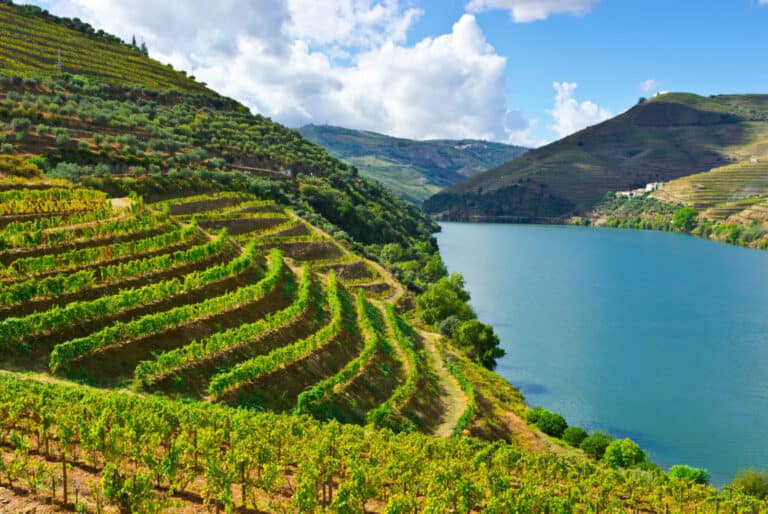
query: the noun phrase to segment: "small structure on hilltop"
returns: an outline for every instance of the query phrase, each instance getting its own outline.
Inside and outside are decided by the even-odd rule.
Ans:
[[[616,197],[621,197],[630,198],[647,194],[656,191],[662,187],[663,183],[657,182],[647,183],[645,187],[626,191],[617,191],[615,194]]]

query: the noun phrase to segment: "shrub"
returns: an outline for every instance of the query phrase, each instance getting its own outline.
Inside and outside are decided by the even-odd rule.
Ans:
[[[438,328],[440,332],[444,335],[448,337],[453,337],[455,331],[459,324],[463,322],[457,317],[453,315],[443,320],[438,324]]]
[[[547,411],[543,411],[535,423],[537,428],[546,434],[554,437],[561,438],[564,432],[568,426],[566,421],[563,416]]]
[[[567,427],[563,433],[562,438],[566,443],[574,447],[578,448],[582,442],[587,436],[586,432],[583,428],[579,427]]]
[[[709,473],[706,469],[693,467],[686,465],[673,465],[668,472],[669,477],[677,479],[688,480],[701,484],[707,484],[709,480]]]
[[[605,453],[606,449],[611,442],[611,438],[608,433],[601,431],[595,431],[584,439],[579,446],[587,455],[596,459],[601,459]]]
[[[683,207],[674,211],[672,221],[672,225],[673,229],[684,232],[690,232],[697,226],[698,212],[692,207]]]
[[[433,284],[421,295],[416,298],[422,320],[426,323],[431,325],[436,324],[452,315],[464,320],[474,319],[476,315],[468,303],[470,297],[464,288],[464,277],[457,273],[452,273],[449,277],[445,277]]]
[[[639,445],[629,438],[619,440],[615,440],[610,443],[605,450],[603,458],[605,462],[613,467],[620,468],[628,468],[642,464],[646,461],[646,455]]]
[[[527,412],[525,416],[525,420],[530,424],[535,424],[538,420],[542,413],[547,412],[541,407],[535,407]]]
[[[731,483],[729,488],[760,499],[764,499],[768,498],[768,474],[764,471],[759,471],[750,468],[738,472]]]
[[[14,118],[11,122],[11,127],[14,132],[23,134],[27,132],[31,127],[31,121],[26,118]]]
[[[466,352],[469,357],[489,369],[494,369],[496,365],[496,359],[505,355],[504,350],[499,347],[500,342],[492,327],[477,320],[468,320],[455,327],[454,334],[454,338],[457,345]]]
[[[55,141],[57,146],[62,147],[67,146],[71,143],[71,139],[69,135],[68,131],[61,129],[57,132]]]
[[[4,143],[0,144],[0,153],[4,153],[5,154],[13,152],[13,145],[9,143]]]

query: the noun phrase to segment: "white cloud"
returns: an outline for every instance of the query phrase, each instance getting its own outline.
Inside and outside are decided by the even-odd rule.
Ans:
[[[560,138],[567,136],[589,126],[599,123],[611,117],[611,113],[607,110],[590,101],[579,102],[574,96],[574,92],[577,87],[577,83],[561,82],[554,82],[553,86],[556,91],[555,104],[553,109],[547,111],[553,118],[553,124],[548,127],[556,132]]]
[[[570,13],[575,14],[584,14],[592,9],[598,0],[470,0],[466,5],[467,11],[475,13],[498,9],[507,10],[512,18],[516,23],[522,23],[543,20],[554,14]]]
[[[137,0],[128,7],[118,0],[59,0],[53,12],[75,15],[128,39],[134,34],[146,40],[152,56],[186,70],[221,93],[236,98],[256,111],[292,127],[310,123],[328,123],[414,138],[478,138],[531,144],[532,123],[507,105],[505,78],[506,58],[496,53],[472,15],[464,14],[446,35],[425,39],[411,46],[405,44],[406,34],[421,11],[403,6],[399,0],[253,0],[247,7],[236,1],[206,2],[199,0]]]
[[[657,80],[651,79],[650,79],[643,81],[640,85],[640,87],[643,91],[647,93],[658,88],[661,84]]]

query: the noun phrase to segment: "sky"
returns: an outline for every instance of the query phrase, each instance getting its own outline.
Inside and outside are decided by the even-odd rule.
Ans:
[[[768,0],[215,0],[130,0],[28,0],[61,16],[76,16],[127,40],[145,41],[152,57],[183,69],[221,93],[237,99],[255,111],[293,128],[309,123],[337,125],[415,139],[474,138],[537,147],[628,110],[639,98],[666,91],[685,91],[704,95],[730,93],[768,93],[768,36]]]

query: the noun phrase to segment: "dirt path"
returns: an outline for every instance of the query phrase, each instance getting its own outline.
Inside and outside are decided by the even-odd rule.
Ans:
[[[131,207],[133,203],[132,199],[129,197],[123,197],[119,198],[112,198],[109,200],[113,208],[118,209],[127,209]]]
[[[457,380],[446,367],[437,347],[440,335],[419,329],[419,333],[423,339],[430,366],[434,371],[443,394],[441,399],[445,407],[445,412],[441,423],[435,428],[433,435],[440,437],[447,437],[451,436],[455,427],[468,405],[468,399]]]

